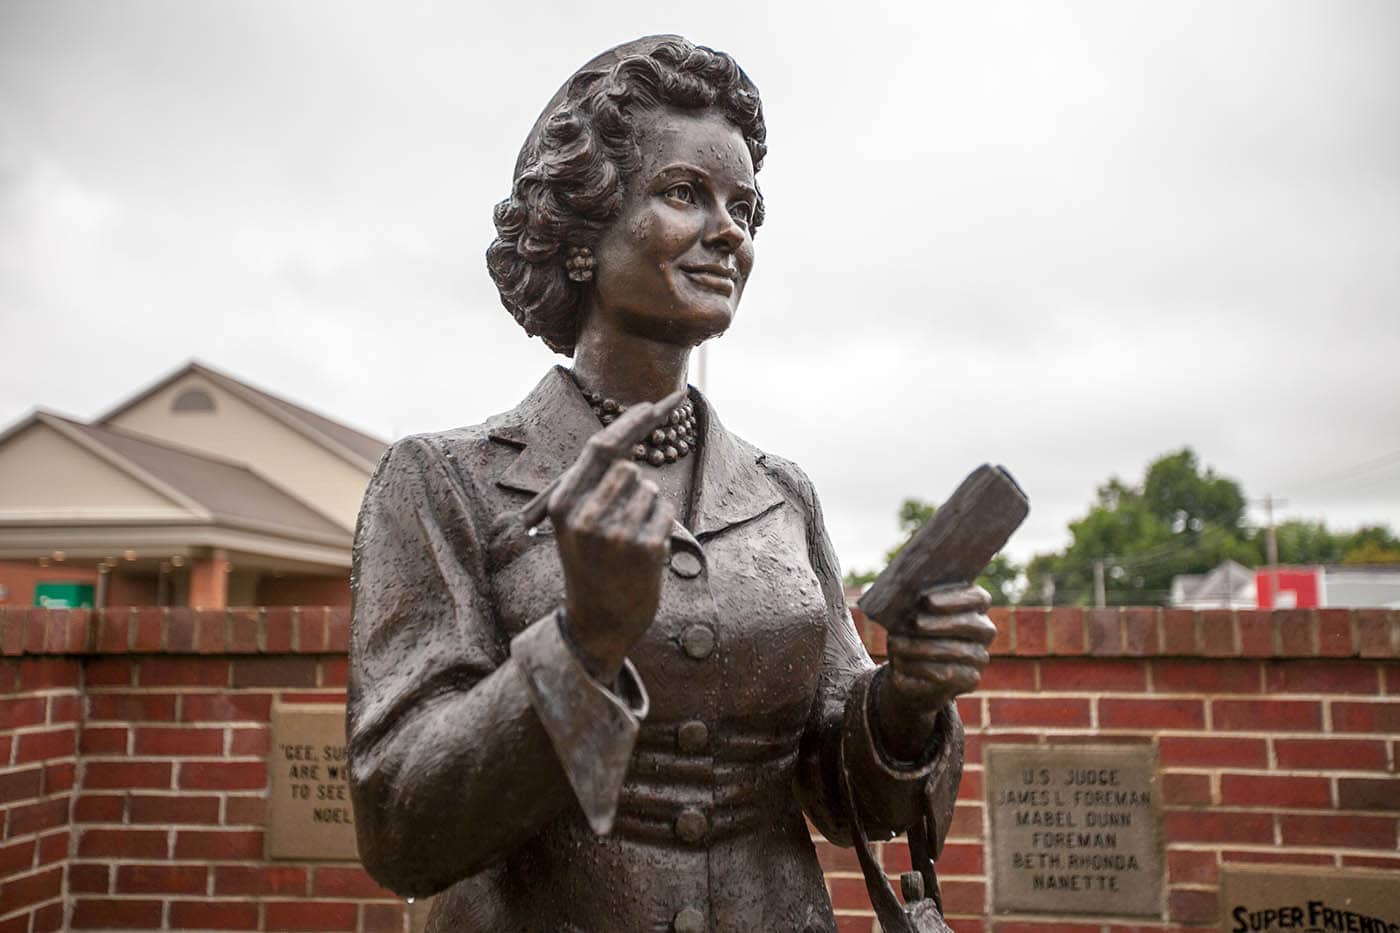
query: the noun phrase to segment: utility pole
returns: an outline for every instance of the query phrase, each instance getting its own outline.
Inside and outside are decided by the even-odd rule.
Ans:
[[[1102,608],[1106,607],[1105,564],[1104,559],[1096,559],[1093,564],[1095,603],[1096,607]]]
[[[1274,509],[1275,505],[1285,505],[1287,501],[1281,500],[1276,502],[1271,493],[1264,496],[1263,503],[1266,513],[1266,554],[1269,604],[1270,608],[1277,608],[1277,597],[1279,590],[1278,550]]]

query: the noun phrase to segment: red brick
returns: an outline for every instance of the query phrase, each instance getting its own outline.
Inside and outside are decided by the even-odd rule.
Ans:
[[[308,876],[306,868],[274,865],[251,866],[233,865],[220,865],[215,867],[215,894],[219,896],[264,896],[268,895],[305,896],[308,890]]]
[[[1314,701],[1261,700],[1212,700],[1212,725],[1215,730],[1232,731],[1272,731],[1292,732],[1319,731],[1322,726],[1321,704]]]
[[[327,687],[343,687],[347,685],[349,673],[349,659],[344,657],[329,657],[321,659],[320,664],[321,677],[320,684]]]
[[[109,893],[109,867],[105,864],[74,863],[68,867],[68,885],[70,894]]]
[[[978,804],[959,802],[955,805],[953,817],[950,823],[948,837],[959,839],[980,839],[983,834],[983,807]]]
[[[241,796],[229,795],[226,799],[224,824],[231,826],[252,825],[261,826],[266,824],[266,798],[259,796]]]
[[[103,857],[160,859],[168,856],[168,832],[164,830],[143,830],[127,828],[111,829],[83,829],[79,835],[78,856],[85,858]]]
[[[43,690],[78,686],[81,667],[79,663],[73,660],[61,658],[22,659],[19,664],[17,689],[21,692],[35,692]]]
[[[1082,608],[1058,607],[1051,610],[1048,626],[1050,649],[1056,655],[1082,655],[1085,651],[1084,614]]]
[[[44,765],[43,772],[43,794],[52,795],[67,792],[75,786],[77,771],[77,763],[75,759],[60,761],[51,761]]]
[[[223,659],[199,657],[158,657],[146,659],[142,662],[139,675],[142,687],[161,686],[226,686],[229,682],[229,662]]]
[[[14,807],[9,813],[7,831],[9,837],[35,834],[54,827],[66,825],[69,821],[69,799],[63,796]]]
[[[70,830],[65,820],[65,825],[57,831],[40,837],[39,842],[39,864],[46,865],[58,861],[67,859],[70,853],[69,848]]]
[[[259,649],[259,634],[262,627],[260,623],[262,610],[232,610],[228,611],[230,631],[229,650],[233,653],[257,653]]]
[[[102,761],[91,761],[86,764],[84,776],[84,787],[92,789],[122,789],[141,788],[164,789],[171,787],[172,765],[168,762]]]
[[[80,750],[85,755],[126,755],[128,747],[129,731],[125,726],[108,727],[89,726],[84,729],[80,737]]]
[[[1213,885],[1217,884],[1219,873],[1217,854],[1213,851],[1172,849],[1167,852],[1168,882],[1175,884],[1202,884]]]
[[[951,843],[944,848],[937,861],[937,870],[940,876],[980,876],[985,874],[984,848],[981,844]],[[899,839],[883,843],[882,864],[887,873],[894,875],[912,870],[907,844]],[[844,868],[839,870],[860,872],[860,867],[856,863],[854,868]],[[851,861],[855,862],[853,851]]]
[[[1266,813],[1193,810],[1195,811],[1170,811],[1164,815],[1164,826],[1166,837],[1170,842],[1223,842],[1273,844],[1273,815]]]
[[[854,849],[838,846],[824,839],[814,841],[819,864],[824,872],[842,871],[847,872],[861,872],[859,861],[856,855]],[[890,844],[887,843],[884,850],[887,860]],[[888,861],[886,861],[887,870],[893,870],[888,867]]]
[[[1400,702],[1352,702],[1336,701],[1331,704],[1333,730],[1340,732],[1384,733],[1391,734],[1400,732]]]
[[[36,843],[34,839],[27,839],[0,847],[0,879],[10,877],[33,867],[35,862]]]
[[[1103,698],[1099,700],[1099,728],[1153,730],[1171,729],[1178,730],[1202,729],[1205,722],[1204,704],[1201,700],[1181,699],[1158,699],[1154,698],[1132,699]]]
[[[1352,609],[1318,609],[1317,613],[1318,625],[1318,652],[1319,656],[1340,657],[1348,657],[1356,654],[1352,625]]]
[[[1332,854],[1287,852],[1274,850],[1270,851],[1250,850],[1226,850],[1221,853],[1223,862],[1230,863],[1257,864],[1298,864],[1331,865],[1334,863]]]
[[[263,618],[265,638],[265,650],[271,654],[279,654],[291,652],[293,645],[294,617],[297,611],[294,607],[268,607]]]
[[[1196,631],[1196,614],[1194,610],[1172,609],[1162,610],[1160,620],[1162,649],[1164,654],[1194,656],[1198,654]]]
[[[49,697],[49,712],[48,719],[51,724],[77,723],[81,716],[81,705],[79,697],[75,694],[65,694]]]
[[[1201,653],[1208,657],[1232,657],[1238,655],[1236,640],[1237,631],[1234,610],[1206,610],[1201,612],[1199,629]]]
[[[1394,849],[1397,844],[1396,818],[1389,816],[1363,816],[1324,814],[1285,814],[1280,817],[1283,845],[1288,846],[1324,846],[1344,848],[1367,848]]]
[[[273,657],[236,658],[233,663],[233,684],[235,688],[254,687],[313,687],[317,685],[317,664],[315,658],[283,656]]]
[[[196,618],[196,610],[186,607],[177,607],[169,610],[166,619],[166,650],[171,653],[188,653],[193,652],[195,644]]]
[[[1240,656],[1247,657],[1266,658],[1275,656],[1273,614],[1271,610],[1236,610],[1236,623],[1240,644]]]
[[[957,698],[956,702],[959,715],[966,728],[979,728],[982,724],[982,698],[975,696],[962,696]]]
[[[1316,739],[1296,739],[1274,738],[1274,748],[1279,768],[1291,770],[1386,770],[1387,760],[1385,743],[1377,740],[1320,738]]]
[[[1257,661],[1209,660],[1200,661],[1173,660],[1152,662],[1153,687],[1156,692],[1169,693],[1255,694],[1262,689],[1262,663]]]
[[[30,799],[40,796],[42,789],[42,771],[39,767],[24,771],[0,774],[0,804]]]
[[[73,756],[77,746],[77,730],[71,727],[60,729],[26,733],[18,735],[18,744],[15,755],[15,764],[19,764]]]
[[[1354,617],[1356,628],[1358,653],[1362,657],[1389,658],[1394,656],[1392,627],[1395,623],[1395,616],[1392,612],[1381,609],[1357,609]]]
[[[223,654],[227,652],[228,638],[228,620],[226,610],[203,609],[198,612],[196,623],[195,650],[202,654]]]
[[[868,896],[862,879],[855,877],[832,877],[826,879],[833,906],[837,910],[868,909]]]
[[[1267,664],[1265,668],[1266,691],[1272,694],[1284,693],[1375,694],[1380,693],[1380,666],[1374,663],[1339,661],[1282,661]]]
[[[208,870],[205,866],[157,864],[125,864],[117,867],[116,882],[116,892],[124,894],[203,894],[206,890]]]
[[[1286,657],[1308,657],[1315,656],[1317,652],[1315,623],[1311,609],[1282,609],[1275,611],[1274,617],[1279,655]]]
[[[135,663],[127,658],[97,658],[87,663],[84,670],[85,683],[89,687],[132,686]]]
[[[960,914],[979,914],[985,912],[987,903],[985,885],[982,881],[940,879],[940,887],[945,910],[951,915]],[[866,904],[868,904],[868,892],[866,892]]]
[[[220,760],[216,761],[187,761],[181,763],[178,782],[181,788],[200,790],[258,790],[267,786],[267,764],[262,761],[253,762]]]
[[[98,651],[104,653],[125,653],[129,651],[132,637],[131,626],[131,613],[127,608],[105,609],[100,614],[97,647]]]
[[[1206,925],[1215,923],[1218,912],[1218,894],[1212,890],[1186,889],[1169,889],[1168,900],[1168,914],[1171,922],[1188,925]]]
[[[289,704],[304,703],[320,703],[344,705],[346,701],[346,695],[344,691],[331,690],[333,691],[283,691],[279,694],[282,701]],[[1002,663],[998,660],[994,660],[993,664]]]
[[[266,916],[265,929],[272,931],[317,931],[321,933],[331,933],[335,931],[355,931],[357,918],[357,905],[353,903],[327,902],[273,902],[266,902]]]
[[[148,607],[133,611],[135,619],[132,647],[134,651],[148,653],[157,653],[164,647],[167,610],[160,608]]]
[[[1122,623],[1120,610],[1116,608],[1090,609],[1085,614],[1087,644],[1087,653],[1092,655],[1107,656],[1115,656],[1123,654]]]
[[[1327,778],[1272,775],[1261,775],[1228,773],[1221,776],[1221,803],[1226,806],[1268,807],[1274,809],[1329,808],[1331,804],[1330,782]]]
[[[220,755],[223,751],[224,734],[221,728],[140,727],[135,732],[135,753],[139,755],[192,757],[199,756]]]
[[[332,607],[328,609],[327,630],[327,651],[342,653],[348,652],[350,645],[350,612],[349,607]]]
[[[396,894],[381,887],[370,878],[363,869],[358,867],[348,868],[322,866],[315,869],[312,884],[312,897],[353,898],[394,898]]]
[[[839,914],[835,916],[837,933],[872,933],[875,919],[871,916],[861,916],[845,914]]]
[[[1035,688],[1036,662],[1032,660],[1006,657],[993,658],[984,670],[979,688],[983,691],[1016,691],[1033,692]]]
[[[266,728],[232,729],[229,754],[233,756],[250,756],[265,757],[269,751],[270,743],[270,730]]]
[[[0,914],[6,914],[59,897],[62,893],[63,866],[54,866],[28,875],[6,878],[0,891]]]
[[[163,909],[162,902],[157,900],[113,899],[103,898],[76,898],[71,921],[74,929],[110,930],[115,929],[160,929]]]
[[[271,693],[187,693],[182,696],[180,702],[180,720],[190,722],[234,722],[238,721],[269,722],[271,713],[272,697]]]
[[[402,933],[405,923],[405,911],[403,907],[393,904],[365,904],[362,909],[363,918],[360,927],[361,933]]]
[[[1006,698],[994,697],[989,699],[990,721],[995,726],[1033,725],[1038,726],[1087,726],[1090,722],[1090,708],[1088,699],[1076,698]]]
[[[1400,777],[1383,779],[1377,778],[1356,778],[1340,777],[1338,781],[1338,807],[1343,810],[1400,811]]]
[[[1096,659],[1074,659],[1043,660],[1040,667],[1042,689],[1069,692],[1140,692],[1146,688],[1146,667],[1145,662],[1134,660]]]
[[[262,858],[263,853],[263,832],[251,830],[235,830],[213,831],[180,829],[176,831],[175,857],[179,859],[230,860]]]
[[[129,805],[131,822],[137,824],[204,824],[215,825],[219,823],[220,801],[214,796],[173,795],[167,796],[132,794]]]
[[[12,730],[42,724],[46,721],[46,700],[42,697],[17,697],[0,700],[0,730]]]
[[[80,796],[75,804],[73,817],[75,822],[86,823],[123,822],[125,813],[125,796],[120,794],[85,794]]]
[[[170,929],[256,930],[258,926],[258,904],[240,901],[173,901],[170,906]]]
[[[1132,656],[1143,656],[1157,653],[1159,649],[1157,637],[1159,610],[1152,608],[1135,607],[1123,610],[1123,641],[1125,654]]]
[[[1014,611],[1016,638],[1015,653],[1022,656],[1044,656],[1047,652],[1048,641],[1047,620],[1047,610],[1039,608],[1019,608]]]
[[[88,721],[170,721],[175,718],[176,696],[172,694],[131,694],[127,693],[111,694],[96,693],[88,696]]]
[[[296,619],[296,650],[300,653],[321,653],[326,650],[327,632],[328,627],[325,610],[317,607],[301,607]]]
[[[1377,868],[1392,871],[1400,871],[1400,857],[1372,856],[1365,856],[1342,854],[1342,863],[1343,867],[1356,867]]]
[[[1173,805],[1208,805],[1212,803],[1210,776],[1205,774],[1195,773],[1167,772],[1161,776],[1162,796],[1165,803]]]
[[[35,910],[30,933],[57,933],[66,929],[65,924],[66,905],[61,901],[48,904]]]

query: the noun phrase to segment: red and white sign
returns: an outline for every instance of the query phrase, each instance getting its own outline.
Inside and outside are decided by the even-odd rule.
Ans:
[[[1315,608],[1320,606],[1323,590],[1323,567],[1281,567],[1276,569],[1260,569],[1256,571],[1257,606],[1261,609],[1288,608]]]

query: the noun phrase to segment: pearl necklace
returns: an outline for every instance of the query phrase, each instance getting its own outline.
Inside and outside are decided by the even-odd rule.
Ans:
[[[683,458],[698,448],[698,439],[693,404],[688,400],[668,414],[663,423],[633,448],[633,458],[658,467]],[[603,425],[609,425],[628,408],[624,405],[595,391],[591,391],[579,386],[593,411]]]

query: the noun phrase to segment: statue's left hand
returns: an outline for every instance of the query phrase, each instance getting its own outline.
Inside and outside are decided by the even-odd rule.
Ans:
[[[915,760],[925,750],[939,711],[953,698],[976,689],[989,658],[988,649],[997,631],[986,614],[991,602],[987,590],[972,584],[954,584],[928,589],[920,599],[919,612],[913,620],[889,635],[887,651],[890,667],[877,699],[881,733],[894,756],[907,760]]]

